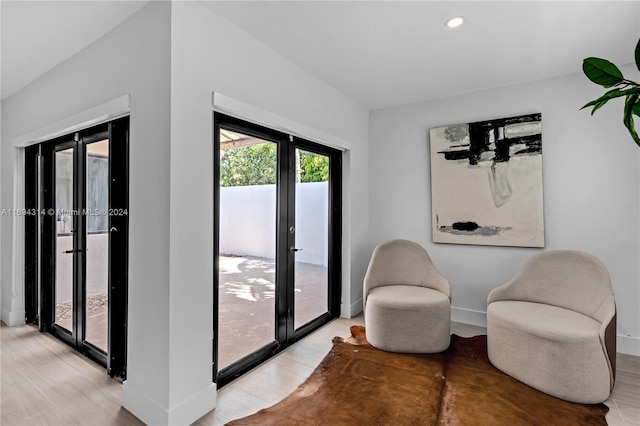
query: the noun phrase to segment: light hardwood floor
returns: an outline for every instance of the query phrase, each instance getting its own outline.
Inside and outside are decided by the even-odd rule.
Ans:
[[[1,326],[0,331],[0,424],[4,426],[15,425],[137,425],[142,423],[120,405],[122,390],[121,385],[107,377],[104,370],[49,335],[40,333],[32,326],[12,327]],[[271,360],[218,391],[217,408],[196,421],[196,425],[221,425],[233,419],[245,416],[275,403],[287,395],[303,382],[331,348],[331,339],[335,336],[348,336],[350,325],[364,323],[361,315],[353,319],[338,319],[289,348]],[[640,425],[640,358],[619,354],[616,385],[610,398],[606,403],[610,408],[607,418],[609,425]],[[452,332],[464,337],[486,333],[486,329],[452,322]]]

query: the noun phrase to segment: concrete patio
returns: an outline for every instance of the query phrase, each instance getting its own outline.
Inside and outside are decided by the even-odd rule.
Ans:
[[[225,367],[244,356],[275,340],[275,260],[255,257],[242,257],[220,256],[219,313],[219,369]],[[328,271],[325,266],[296,262],[295,310],[294,315],[296,329],[327,311],[327,283]]]
[[[219,367],[224,367],[275,340],[275,259],[270,259],[246,256],[220,256],[219,319]],[[100,348],[107,349],[107,304],[106,235],[91,235],[88,239],[88,249],[92,256],[88,257],[87,268],[88,288],[86,340]],[[296,278],[295,297],[295,324],[297,328],[327,311],[327,281],[328,271],[325,266],[296,262],[295,267]],[[71,255],[60,254],[58,258],[58,285],[56,290],[56,323],[65,328],[71,330]],[[70,237],[59,237],[57,253],[70,249]]]

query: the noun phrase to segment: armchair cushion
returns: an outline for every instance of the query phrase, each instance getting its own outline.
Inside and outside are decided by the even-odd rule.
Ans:
[[[377,287],[370,292],[365,314],[368,340],[374,347],[392,352],[416,353],[429,352],[441,352],[448,348],[450,341],[450,300],[446,295],[436,290],[417,286],[396,285]]]

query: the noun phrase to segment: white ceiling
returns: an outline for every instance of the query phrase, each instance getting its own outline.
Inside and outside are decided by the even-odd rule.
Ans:
[[[1,99],[8,97],[101,37],[145,5],[149,1],[13,1],[1,0],[1,27],[0,31],[1,45]]]
[[[209,8],[327,83],[371,109],[381,108],[580,72],[583,58],[590,56],[604,57],[618,64],[633,63],[633,49],[640,36],[640,1],[408,1],[336,1],[332,2],[314,1],[203,1]],[[2,98],[7,97],[95,40],[147,3],[142,1],[18,2],[2,0]],[[457,14],[466,17],[466,24],[455,30],[445,28],[444,22]]]
[[[372,109],[380,108],[581,72],[582,60],[590,56],[605,57],[617,63],[632,63],[634,47],[640,36],[640,1],[621,1],[488,1],[284,2],[207,2],[208,7],[326,82]],[[467,21],[462,27],[452,30],[445,27],[445,20],[455,16],[463,16]]]

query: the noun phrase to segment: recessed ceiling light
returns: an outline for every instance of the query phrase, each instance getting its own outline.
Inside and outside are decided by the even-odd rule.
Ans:
[[[448,20],[445,25],[449,28],[456,28],[460,26],[464,23],[464,18],[462,17],[455,17]]]

